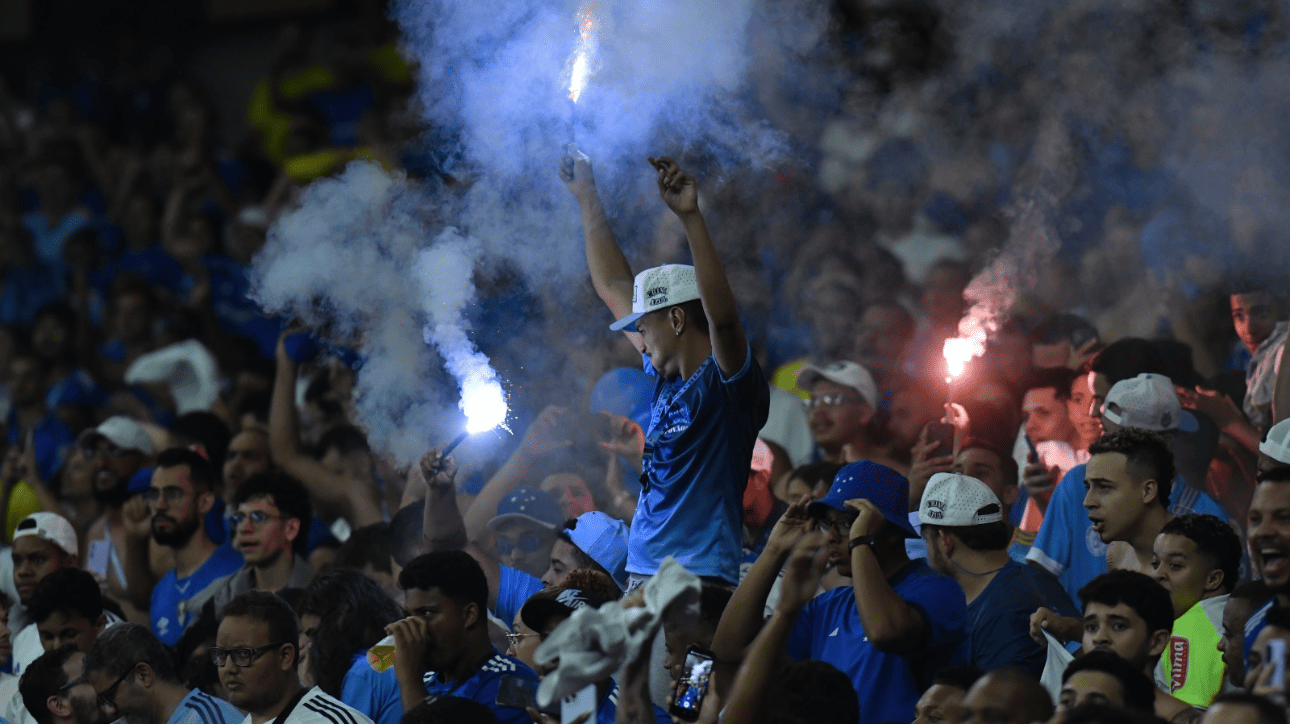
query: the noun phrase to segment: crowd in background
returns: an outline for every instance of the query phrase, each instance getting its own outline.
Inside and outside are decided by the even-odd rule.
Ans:
[[[795,156],[774,167],[711,172],[722,162],[697,159],[704,214],[765,389],[721,366],[762,424],[740,490],[739,555],[710,570],[683,558],[697,581],[628,557],[630,530],[640,532],[662,427],[651,370],[598,307],[573,321],[558,310],[600,288],[549,289],[519,273],[480,279],[473,329],[509,384],[516,434],[494,458],[459,471],[432,448],[410,467],[371,447],[352,398],[363,359],[340,341],[265,314],[249,296],[248,272],[272,225],[307,185],[361,159],[423,179],[439,173],[415,112],[414,71],[380,2],[361,2],[273,27],[272,60],[235,119],[192,70],[203,46],[225,42],[217,28],[181,41],[132,32],[84,45],[74,33],[0,54],[0,523],[1,658],[0,714],[12,724],[93,724],[122,717],[164,722],[323,717],[335,724],[513,720],[552,716],[498,699],[502,681],[590,675],[600,720],[664,720],[691,645],[716,655],[701,720],[770,721],[1145,721],[1286,721],[1286,686],[1269,662],[1290,638],[1290,409],[1290,371],[1280,365],[1290,314],[1282,215],[1290,183],[1273,121],[1289,18],[1272,2],[1041,3],[1003,15],[995,2],[839,1],[806,78],[754,59],[746,92],[792,142]],[[606,665],[537,654],[539,642],[580,646],[559,624],[579,609],[645,609],[658,625]],[[978,300],[1005,298],[983,353],[949,384],[942,348]],[[630,256],[649,265],[688,261],[686,236],[662,231]],[[874,550],[886,588],[876,595],[851,574],[856,539]],[[886,595],[910,602],[905,617],[874,619]],[[565,179],[590,218],[574,172]]]

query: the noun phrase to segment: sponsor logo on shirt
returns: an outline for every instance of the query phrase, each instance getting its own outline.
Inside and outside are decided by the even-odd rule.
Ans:
[[[1187,664],[1189,656],[1189,643],[1186,638],[1175,636],[1170,639],[1169,645],[1171,673],[1171,693],[1179,691],[1185,685],[1187,677]]]

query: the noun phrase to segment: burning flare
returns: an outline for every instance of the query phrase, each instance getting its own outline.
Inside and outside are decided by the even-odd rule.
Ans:
[[[972,358],[981,356],[985,350],[985,345],[987,336],[985,330],[978,325],[969,323],[972,318],[965,318],[960,325],[960,336],[947,339],[943,347],[943,355],[946,361],[948,374],[947,383],[960,376],[965,370],[968,363]]]
[[[461,386],[462,396],[459,404],[467,419],[467,432],[474,434],[491,430],[503,424],[506,420],[508,408],[500,382],[495,377],[486,379],[467,379],[462,381]]]
[[[576,103],[585,88],[593,68],[592,66],[598,43],[598,20],[593,9],[593,2],[583,2],[577,14],[580,36],[579,45],[571,57],[571,64],[569,88],[569,98]]]

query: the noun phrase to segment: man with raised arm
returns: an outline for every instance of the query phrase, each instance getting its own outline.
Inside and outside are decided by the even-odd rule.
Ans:
[[[733,584],[737,581],[741,559],[741,505],[756,436],[768,417],[769,389],[764,374],[752,356],[726,275],[714,248],[698,206],[696,181],[669,158],[648,159],[657,171],[659,195],[684,225],[694,266],[665,265],[634,274],[611,229],[597,192],[589,160],[575,151],[562,163],[561,175],[578,202],[583,224],[586,256],[594,288],[618,320],[610,328],[623,332],[643,356],[644,370],[657,378],[643,461],[642,490],[631,526],[627,567],[635,586],[654,573],[664,557],[670,554],[696,575]]]

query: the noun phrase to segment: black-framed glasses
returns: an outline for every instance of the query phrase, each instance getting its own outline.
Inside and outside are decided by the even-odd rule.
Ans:
[[[839,407],[848,402],[863,402],[862,398],[841,393],[825,393],[827,394],[813,395],[807,399],[803,400],[803,404],[808,410],[812,410],[822,406],[835,407]]]
[[[209,652],[212,663],[216,666],[221,668],[230,657],[235,665],[242,668],[248,667],[256,660],[267,652],[285,645],[290,642],[279,642],[254,648],[236,648],[224,649],[217,647],[210,647]]]
[[[154,488],[150,487],[143,492],[142,496],[147,503],[154,504],[163,497],[167,504],[175,504],[185,499],[187,495],[187,491],[182,488],[175,486],[167,486],[162,488]]]
[[[97,694],[97,702],[101,708],[107,708],[113,711],[117,711],[117,706],[114,700],[118,688],[123,681],[133,674],[140,662],[137,662],[130,667],[107,688],[102,692]],[[69,686],[79,682],[80,681],[69,682]]]
[[[96,445],[83,445],[81,448],[83,456],[89,459],[104,458],[113,459],[122,457],[132,452],[132,450],[118,447],[114,445],[107,445],[100,447]]]
[[[818,531],[825,534],[835,533],[842,538],[846,538],[848,535],[854,520],[845,518],[832,519],[825,517],[818,520],[817,527]]]
[[[271,520],[280,519],[281,515],[256,510],[249,513],[237,512],[227,517],[233,529],[239,527],[249,519],[254,527],[258,528],[261,527]]]

